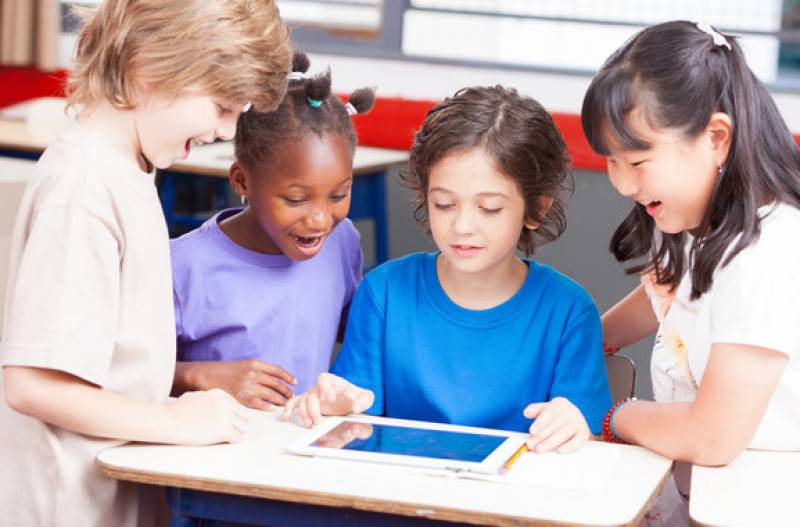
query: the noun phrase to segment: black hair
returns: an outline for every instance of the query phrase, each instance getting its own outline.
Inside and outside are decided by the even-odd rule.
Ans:
[[[687,139],[695,138],[706,128],[713,113],[722,111],[732,119],[732,138],[727,157],[688,255],[684,253],[687,235],[662,233],[641,204],[637,204],[613,234],[609,247],[619,262],[646,257],[646,262],[627,269],[629,275],[655,271],[657,283],[676,288],[687,270],[691,273],[692,286],[691,299],[697,299],[711,288],[715,268],[728,264],[734,256],[757,240],[760,233],[758,207],[778,200],[800,208],[800,156],[795,141],[767,90],[747,66],[742,50],[734,37],[720,34],[730,49],[690,21],[671,21],[646,28],[612,54],[592,81],[583,101],[582,122],[584,133],[595,151],[603,155],[610,154],[610,144],[624,150],[647,150],[651,145],[636,133],[629,120],[632,110],[640,108],[651,127],[677,130]]]
[[[242,165],[249,168],[255,168],[288,141],[296,141],[312,132],[320,137],[329,133],[340,135],[347,140],[353,153],[356,143],[356,135],[346,106],[337,95],[331,93],[331,75],[329,70],[314,76],[304,76],[311,63],[304,53],[295,51],[292,62],[292,70],[300,75],[290,76],[286,94],[278,108],[271,112],[263,113],[251,110],[240,115],[237,122],[237,130],[234,141],[236,159]],[[349,95],[348,102],[357,114],[367,113],[374,105],[375,95],[373,88],[359,88]]]
[[[447,155],[479,147],[489,154],[501,172],[514,181],[524,198],[526,218],[539,223],[537,230],[522,228],[517,247],[528,255],[533,253],[538,241],[553,241],[562,234],[566,227],[566,222],[563,191],[573,187],[565,141],[547,111],[534,99],[520,95],[515,89],[498,86],[490,87],[471,87],[462,89],[430,110],[415,137],[407,167],[402,176],[403,183],[415,192],[415,217],[427,234],[430,234],[427,197],[430,169]],[[552,198],[550,209],[544,210],[542,198]]]

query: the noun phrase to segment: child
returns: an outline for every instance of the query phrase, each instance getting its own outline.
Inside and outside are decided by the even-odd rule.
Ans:
[[[261,110],[272,110],[282,98],[291,61],[287,30],[271,1],[204,1],[106,0],[93,14],[80,34],[69,94],[77,115],[44,152],[22,199],[12,240],[5,321],[0,351],[4,400],[0,405],[0,451],[4,452],[0,491],[0,516],[4,525],[122,526],[153,523],[146,506],[139,507],[136,487],[105,478],[93,463],[98,451],[126,440],[166,443],[203,444],[238,440],[247,424],[246,410],[222,390],[189,394],[168,403],[176,356],[167,232],[153,180],[152,167],[163,168],[188,154],[191,143],[233,137],[237,114],[252,101]]]
[[[565,143],[549,115],[536,101],[501,86],[463,89],[430,111],[413,144],[405,181],[416,191],[416,216],[438,245],[439,253],[411,255],[382,265],[368,275],[354,297],[343,348],[332,369],[310,392],[289,402],[283,416],[288,417],[297,409],[306,425],[316,424],[322,416],[364,411],[379,415],[530,432],[529,446],[541,452],[557,449],[562,452],[574,450],[600,429],[601,419],[611,400],[601,349],[601,329],[598,311],[588,294],[576,283],[547,266],[516,256],[517,248],[531,255],[538,240],[555,240],[566,227],[561,193],[569,174]]]
[[[284,405],[295,390],[307,390],[320,373],[327,371],[339,329],[362,272],[362,255],[357,231],[346,216],[349,209],[355,136],[349,114],[368,111],[374,100],[373,90],[362,89],[352,93],[346,106],[331,90],[330,72],[314,77],[303,75],[309,65],[306,55],[295,53],[293,72],[285,99],[273,113],[248,112],[240,115],[235,143],[235,161],[230,170],[230,183],[247,206],[220,212],[198,229],[172,242],[172,255],[178,358],[174,391],[223,388],[247,406],[264,410],[273,405]]]
[[[609,439],[638,444],[677,460],[704,465],[726,465],[746,447],[783,450],[800,450],[800,327],[797,322],[800,309],[800,170],[796,144],[764,86],[753,75],[736,40],[703,24],[675,21],[646,28],[613,55],[592,82],[584,101],[582,113],[584,132],[596,151],[608,157],[609,178],[619,192],[635,201],[633,210],[611,238],[611,249],[620,262],[644,256],[645,262],[628,271],[641,275],[643,284],[603,315],[605,342],[610,349],[626,346],[658,330],[651,365],[656,402],[637,401],[617,404],[608,414],[605,434]],[[683,493],[688,493],[687,478],[677,481]]]

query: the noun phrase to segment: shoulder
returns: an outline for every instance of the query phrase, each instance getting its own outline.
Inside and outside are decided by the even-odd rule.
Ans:
[[[580,283],[550,266],[532,260],[528,260],[530,267],[531,279],[538,280],[542,296],[555,304],[565,307],[569,307],[581,311],[588,309],[597,310],[594,301],[589,293]]]
[[[216,244],[213,239],[213,230],[219,228],[216,223],[218,215],[215,215],[197,228],[176,238],[170,240],[170,253],[174,276],[183,271],[193,267],[202,266],[208,260],[207,256],[217,252]]]
[[[364,281],[374,287],[384,287],[389,285],[393,285],[397,286],[402,284],[401,280],[419,278],[424,271],[426,265],[431,265],[431,261],[435,261],[435,254],[429,253],[414,253],[386,262],[376,267],[365,276]]]
[[[772,270],[781,275],[785,270],[795,272],[800,263],[800,210],[787,204],[780,204],[768,209],[759,211],[762,216],[759,237],[735,256],[728,265],[718,269],[720,275],[732,273],[768,273]]]
[[[342,250],[345,251],[351,251],[356,247],[360,252],[360,233],[349,218],[345,218],[334,228],[326,242],[328,244],[334,244]]]

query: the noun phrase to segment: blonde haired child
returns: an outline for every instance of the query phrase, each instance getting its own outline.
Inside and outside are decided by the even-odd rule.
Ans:
[[[135,488],[103,477],[93,464],[97,451],[125,440],[191,444],[236,441],[247,425],[243,408],[222,390],[190,393],[167,404],[175,363],[175,332],[167,233],[153,181],[152,167],[165,167],[187,154],[192,144],[233,137],[237,115],[252,103],[260,110],[272,110],[282,98],[291,60],[287,31],[273,2],[240,0],[166,2],[149,0],[106,0],[89,18],[80,35],[69,97],[78,114],[45,151],[22,199],[12,240],[9,283],[0,355],[4,403],[0,404],[0,451],[5,453],[0,481],[0,515],[5,525],[128,525],[152,523],[138,502]]]

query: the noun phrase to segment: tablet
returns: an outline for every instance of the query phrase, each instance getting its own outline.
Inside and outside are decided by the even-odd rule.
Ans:
[[[313,429],[288,448],[289,452],[296,454],[373,462],[398,464],[491,474],[496,473],[505,462],[525,441],[526,435],[503,431],[415,421],[408,421],[365,416],[352,417],[331,417]]]

